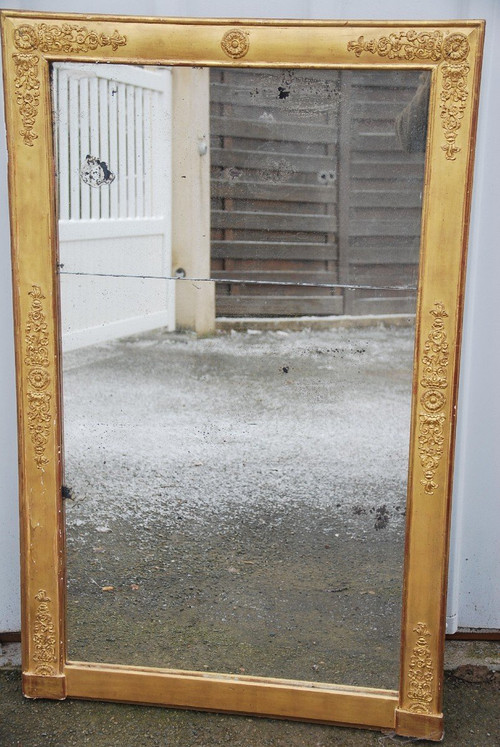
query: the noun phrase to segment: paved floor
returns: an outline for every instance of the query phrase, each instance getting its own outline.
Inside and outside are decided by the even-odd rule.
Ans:
[[[64,358],[66,484],[73,499],[66,501],[69,653],[72,659],[273,676],[394,689],[397,685],[413,335],[411,328],[376,328],[289,332],[239,333],[204,339],[156,332],[74,351]]]

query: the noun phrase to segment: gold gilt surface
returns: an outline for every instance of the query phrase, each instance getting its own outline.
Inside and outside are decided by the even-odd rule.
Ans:
[[[22,560],[22,608],[24,693],[31,697],[63,698],[67,695],[248,713],[381,728],[395,728],[399,734],[438,740],[442,735],[442,670],[450,497],[464,275],[483,27],[482,22],[327,22],[161,19],[66,15],[5,11],[2,15],[3,52],[8,136],[19,421]],[[400,692],[268,679],[66,661],[64,606],[64,535],[61,501],[58,298],[54,270],[57,255],[48,67],[52,60],[71,60],[238,66],[421,68],[432,71],[429,133],[426,165],[416,337],[408,494]]]
[[[423,61],[428,60],[441,64],[442,86],[440,93],[440,115],[446,143],[441,146],[448,160],[454,160],[461,149],[455,144],[469,93],[467,79],[470,68],[467,62],[470,51],[470,46],[466,35],[459,32],[444,34],[440,30],[428,31],[411,30],[391,33],[386,36],[367,40],[362,35],[355,41],[348,43],[348,49],[359,58],[364,51],[393,60]]]

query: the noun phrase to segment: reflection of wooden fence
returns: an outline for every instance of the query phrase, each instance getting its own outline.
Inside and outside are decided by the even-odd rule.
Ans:
[[[404,153],[396,140],[394,121],[418,87],[418,72],[326,71],[212,70],[211,75],[212,277],[297,283],[292,286],[217,284],[217,315],[319,315],[405,312],[413,309],[415,292],[348,290],[312,287],[300,283],[349,283],[365,285],[415,285],[417,276],[423,160],[423,153]]]

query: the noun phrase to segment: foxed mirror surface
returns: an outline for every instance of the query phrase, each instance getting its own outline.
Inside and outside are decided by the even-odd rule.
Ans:
[[[346,70],[155,68],[64,63],[51,68],[59,208],[59,262],[62,322],[68,659],[246,674],[389,688],[397,688],[415,310],[430,73],[413,70]]]

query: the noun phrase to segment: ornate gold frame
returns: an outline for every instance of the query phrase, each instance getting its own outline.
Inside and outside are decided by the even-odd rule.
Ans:
[[[1,14],[8,142],[18,392],[22,554],[22,623],[24,692],[27,696],[60,699],[68,696],[173,706],[393,729],[399,734],[437,740],[442,736],[442,676],[449,520],[464,275],[480,70],[484,25],[481,21],[425,22],[345,22],[169,19],[66,15],[6,11]],[[417,314],[406,540],[400,690],[394,691],[273,679],[67,661],[65,643],[65,603],[64,529],[61,502],[61,445],[58,307],[56,274],[57,240],[49,80],[49,63],[62,60],[181,65],[426,69],[432,73],[422,233],[422,247]]]

